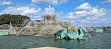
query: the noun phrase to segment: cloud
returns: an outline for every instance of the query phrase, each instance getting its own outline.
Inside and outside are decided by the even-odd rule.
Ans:
[[[0,2],[0,5],[3,6],[11,5],[13,3],[8,1],[2,1],[4,2]]]
[[[68,15],[67,14],[65,18],[68,18],[68,19],[74,19],[75,18],[73,12],[68,13]],[[67,17],[68,16],[68,17]]]
[[[70,0],[32,0],[32,3],[35,4],[42,4],[40,3],[47,4],[57,5],[62,4],[68,2]]]
[[[98,9],[97,7],[92,7],[89,3],[85,3],[75,8],[76,12],[74,13],[78,16],[92,16],[97,17],[106,15],[105,14],[105,9],[103,8]]]
[[[38,14],[40,11],[41,13],[41,8],[35,9],[36,8],[32,8],[21,6],[23,7],[9,7],[5,9],[4,9],[2,13],[9,14],[16,14],[27,15]]]
[[[106,14],[105,11],[105,9],[103,8],[98,9],[97,7],[93,7],[88,3],[83,3],[83,4],[75,8],[75,12],[72,12],[68,14],[70,18],[71,16],[72,18],[72,16],[79,19],[79,18],[92,17],[93,18],[103,16]]]
[[[94,7],[92,6],[88,3],[83,3],[83,4],[75,8],[75,12],[69,12],[65,17],[65,18],[69,18],[69,21],[72,23],[74,23],[80,25],[88,26],[89,24],[89,23],[93,25],[97,24],[101,22],[105,22],[101,19],[103,19],[105,18],[103,16],[106,15],[106,10],[103,8]],[[72,22],[70,19],[73,19]],[[102,17],[103,17],[104,18],[100,18]],[[106,18],[105,20],[107,20]],[[96,24],[96,22],[97,22],[97,23]]]
[[[81,10],[87,10],[91,9],[91,5],[88,3],[83,3],[83,4],[75,8],[76,11]]]
[[[63,14],[63,11],[59,12],[62,14]]]
[[[111,0],[107,0],[102,2],[101,3],[111,2]]]
[[[23,6],[19,7],[15,6],[17,7],[9,7],[3,10],[1,14],[11,14],[20,15],[24,15],[29,16],[32,20],[34,16],[35,19],[35,16],[39,16],[42,15],[42,11],[41,8],[36,9],[34,8],[25,7]]]

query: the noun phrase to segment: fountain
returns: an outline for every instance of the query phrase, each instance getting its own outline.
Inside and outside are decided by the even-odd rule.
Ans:
[[[42,29],[39,31],[39,34],[36,35],[34,36],[45,36],[41,34],[44,32],[45,30],[46,32],[55,33],[50,30],[47,30],[48,29],[56,28],[56,29],[54,29],[54,31],[58,31],[58,29],[62,29],[62,27],[59,24],[58,26],[55,26],[55,25],[49,25],[50,26],[42,27]],[[46,30],[47,30],[47,31]]]
[[[28,23],[28,22],[32,22],[28,19],[27,19],[25,20],[24,20],[20,27],[21,27],[21,28],[17,35],[16,35],[17,37],[26,26],[24,25]],[[28,25],[28,27],[29,27],[29,26]]]

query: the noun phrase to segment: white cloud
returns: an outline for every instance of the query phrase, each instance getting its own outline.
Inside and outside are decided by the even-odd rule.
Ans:
[[[103,17],[106,13],[104,8],[99,8],[91,6],[89,3],[83,3],[83,4],[75,8],[75,12],[71,12],[67,14],[65,18],[69,18],[69,21],[73,23],[74,22],[79,25],[79,24],[82,25],[80,24],[87,26],[88,26],[90,22],[92,25],[98,24],[99,22],[103,22],[103,19],[105,18],[101,18],[99,17]],[[73,18],[72,22],[70,19],[72,19]],[[98,21],[97,23],[95,22]],[[78,22],[78,20],[79,20],[79,21]]]
[[[68,15],[67,14],[65,18],[69,18],[69,19],[75,18],[73,12],[68,13]],[[68,17],[67,17],[68,16]]]
[[[59,12],[62,14],[63,14],[63,11]]]
[[[11,14],[20,15],[24,15],[28,16],[32,19],[36,19],[35,18],[36,15],[37,17],[43,14],[41,8],[35,9],[36,8],[32,8],[21,6],[23,7],[19,7],[15,6],[17,7],[9,7],[3,10],[1,14]]]
[[[31,18],[30,16],[31,20],[42,20],[41,16],[31,16]]]
[[[78,10],[87,10],[91,9],[91,5],[88,3],[83,3],[83,4],[75,8],[76,12]]]
[[[103,16],[107,13],[105,13],[105,9],[103,8],[98,9],[97,7],[92,7],[89,3],[85,3],[75,8],[76,11],[74,12],[71,13],[73,14],[69,14],[69,17],[73,16],[74,17],[78,18],[91,17],[93,17],[91,18]]]
[[[38,14],[40,14],[41,10],[41,8],[36,9],[34,8],[25,7],[21,6],[23,7],[9,7],[5,9],[4,9],[2,13],[5,14],[17,14],[26,15],[30,15],[35,14],[33,15]]]
[[[1,7],[2,6],[11,5],[13,3],[8,1],[2,1],[4,2],[0,2]]]
[[[107,0],[100,3],[111,2],[111,0]]]
[[[32,0],[32,3],[37,4],[42,4],[40,3],[49,4],[57,5],[62,4],[68,2],[68,0]]]
[[[71,16],[68,16],[70,17],[66,17],[64,18],[69,18],[70,19],[75,17]]]
[[[96,7],[92,7],[89,3],[85,3],[79,6],[74,10],[76,10],[75,14],[79,16],[95,16],[93,17],[104,16],[105,14],[105,9],[101,8],[99,9]]]

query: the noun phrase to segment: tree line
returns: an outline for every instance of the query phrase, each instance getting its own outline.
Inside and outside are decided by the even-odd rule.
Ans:
[[[0,25],[5,24],[10,24],[10,22],[11,22],[13,26],[18,26],[18,27],[22,24],[24,20],[29,19],[30,19],[28,16],[18,15],[4,14],[3,14],[1,15],[0,16]]]

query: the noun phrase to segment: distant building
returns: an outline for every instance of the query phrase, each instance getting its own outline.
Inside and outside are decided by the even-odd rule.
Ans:
[[[56,17],[57,17],[55,14],[54,8],[51,8],[50,4],[49,7],[50,8],[45,8],[45,12],[43,16],[42,16],[45,22],[46,21],[56,21]]]

